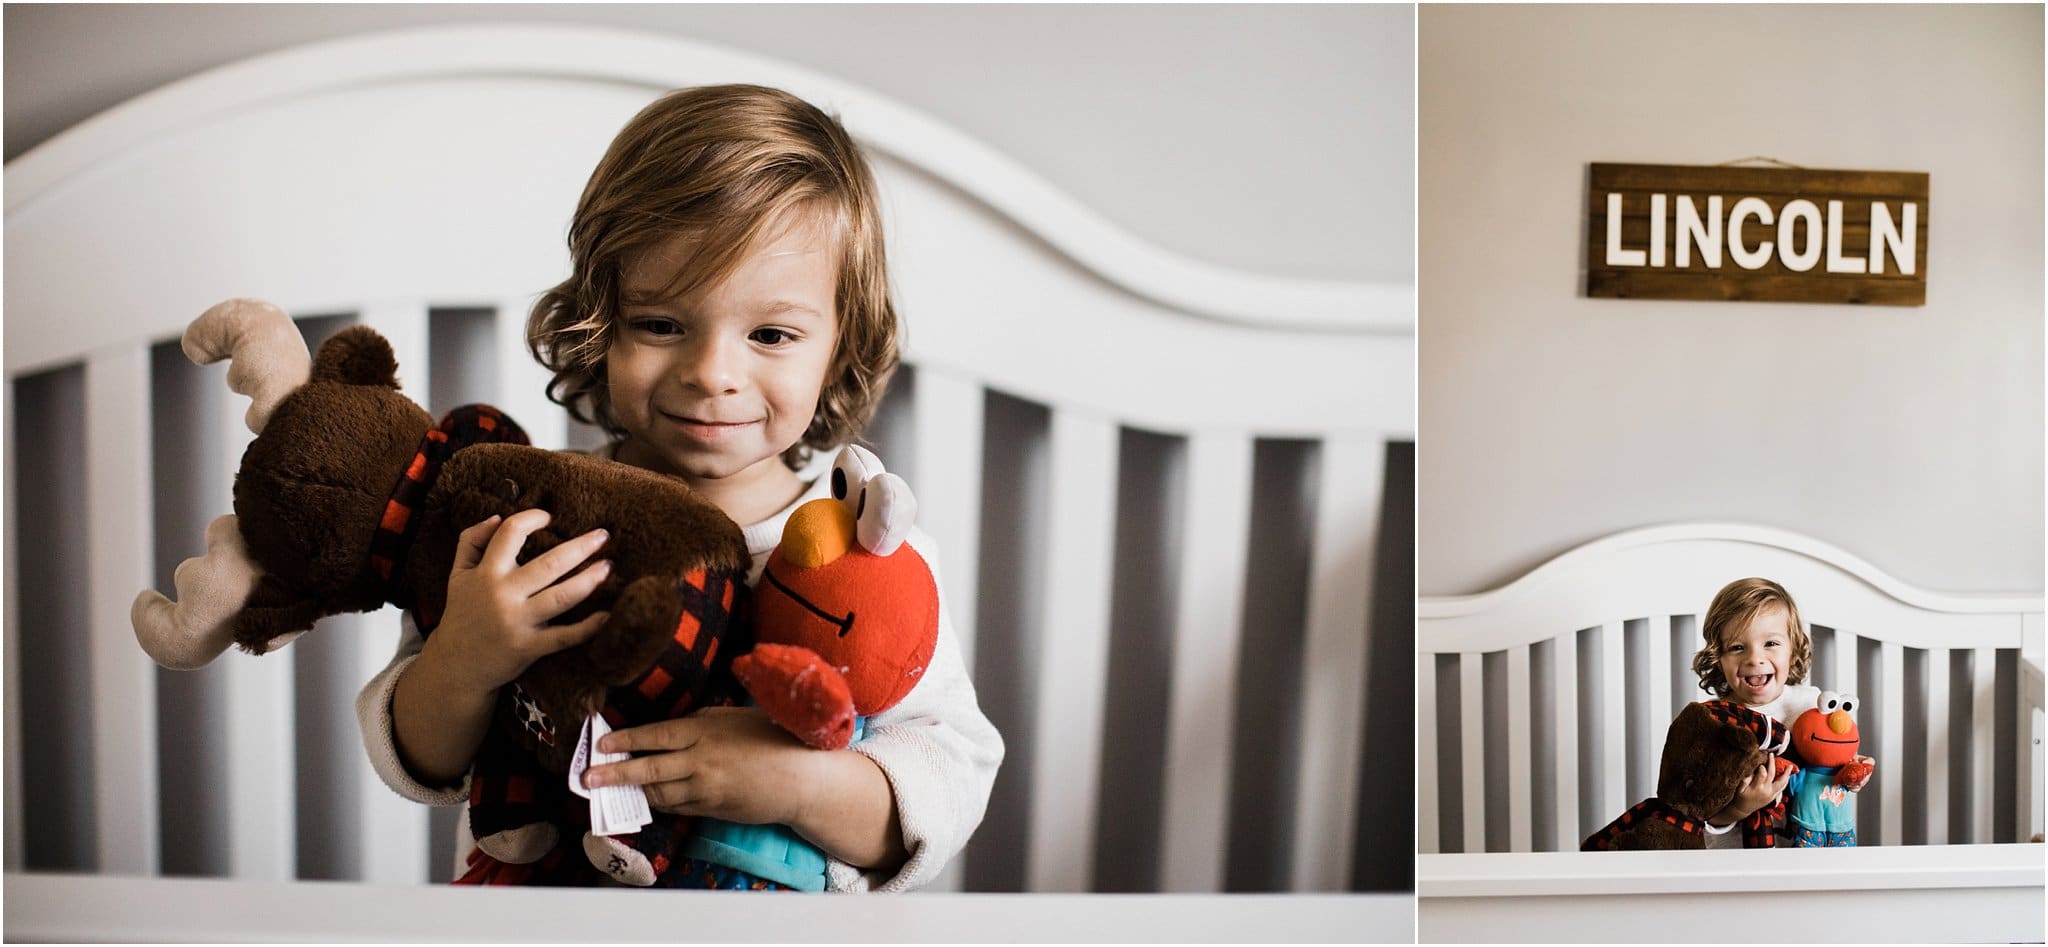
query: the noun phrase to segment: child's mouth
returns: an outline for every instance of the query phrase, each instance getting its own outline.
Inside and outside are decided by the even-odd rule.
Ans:
[[[1742,680],[1746,687],[1754,691],[1761,691],[1770,683],[1775,675],[1769,674],[1744,676]]]

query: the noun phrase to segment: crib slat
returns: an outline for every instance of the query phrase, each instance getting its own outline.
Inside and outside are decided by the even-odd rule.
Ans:
[[[1168,729],[1161,870],[1163,890],[1170,892],[1220,892],[1228,834],[1231,761],[1250,519],[1253,445],[1250,438],[1233,434],[1195,434],[1189,438],[1181,568],[1177,590]]]
[[[1666,726],[1677,714],[1673,701],[1673,667],[1671,651],[1671,618],[1667,615],[1652,615],[1647,618],[1649,707],[1651,711],[1647,718],[1645,755],[1654,784]]]
[[[1995,799],[1994,771],[1995,735],[1995,691],[1996,649],[1987,647],[1974,649],[1972,653],[1972,671],[1970,747],[1971,771],[1970,836],[1962,841],[1979,844],[1992,842]]]
[[[428,340],[428,308],[424,302],[408,301],[382,301],[362,307],[357,317],[357,323],[372,328],[388,340],[397,360],[401,391],[431,413],[434,406],[429,405],[430,371]]]
[[[1829,680],[1823,683],[1833,687],[1840,693],[1854,694],[1861,698],[1857,675],[1857,655],[1860,640],[1852,633],[1837,628],[1832,631],[1835,639],[1834,654],[1834,663]],[[1861,720],[1866,712],[1862,703],[1855,715]]]
[[[1949,815],[1949,778],[1951,763],[1950,690],[1950,650],[1937,648],[1925,651],[1925,668],[1928,678],[1926,715],[1927,725],[1926,819],[1928,844],[1944,844],[1948,843]]]
[[[4,853],[4,870],[12,872],[25,868],[25,840],[23,768],[21,694],[20,620],[19,593],[4,595],[4,654],[0,654],[0,674],[4,674],[4,708],[0,708],[0,727],[4,727]],[[18,478],[15,466],[21,455],[16,451],[14,386],[11,379],[0,390],[0,398],[5,398],[4,448],[0,448],[0,462],[7,465],[4,478],[4,549],[5,589],[20,590],[17,533],[21,526],[17,511]]]
[[[1581,831],[1580,808],[1577,668],[1578,664],[1576,632],[1568,632],[1552,639],[1551,682],[1552,704],[1556,712],[1554,757],[1555,791],[1552,801],[1555,808],[1555,834],[1553,849],[1557,851],[1575,851],[1587,831]]]
[[[1463,852],[1486,852],[1485,819],[1486,815],[1484,741],[1483,653],[1465,653],[1459,655],[1460,693],[1460,744],[1462,752],[1461,770],[1463,794],[1462,800]]]
[[[1438,726],[1436,672],[1435,667],[1437,655],[1431,652],[1419,652],[1415,677],[1417,813],[1418,851],[1425,854],[1441,853],[1439,749],[1442,745]]]
[[[137,645],[129,613],[134,594],[154,584],[151,531],[138,525],[153,522],[148,472],[151,468],[150,359],[146,345],[93,355],[85,369],[89,571],[91,638],[92,726],[97,856],[100,873],[153,876],[159,870],[159,848],[154,665]]]
[[[1602,803],[1598,811],[1619,814],[1634,802],[1626,797],[1626,728],[1620,725],[1622,708],[1618,700],[1607,705],[1607,722],[1599,728],[1602,739],[1601,753],[1602,770],[1598,789]],[[1600,672],[1594,680],[1604,682],[1622,682],[1627,679],[1623,651],[1623,626],[1619,621],[1601,626]],[[1618,688],[1610,688],[1608,694],[1613,695]]]
[[[534,359],[526,344],[525,323],[535,298],[528,296],[517,296],[497,301],[493,323],[493,346],[496,357],[496,389],[488,400],[502,409],[526,431],[532,444],[547,449],[561,449],[567,445],[568,418],[565,409],[546,398],[546,387],[552,374]],[[455,405],[436,405],[431,410],[444,412]]]
[[[1533,851],[1531,815],[1531,747],[1530,658],[1528,646],[1521,646],[1507,650],[1507,716],[1508,724],[1509,852]]]
[[[1379,647],[1369,625],[1368,605],[1373,599],[1374,562],[1385,467],[1385,445],[1374,437],[1329,437],[1321,446],[1303,668],[1301,771],[1296,796],[1291,890],[1343,891],[1351,858],[1356,799],[1364,744],[1362,728],[1368,661],[1412,661],[1412,653],[1393,653]]]
[[[1879,765],[1887,761],[1901,777],[1888,786],[1882,794],[1880,820],[1880,844],[1904,844],[1903,833],[1904,744],[1904,648],[1896,643],[1882,642],[1880,647],[1881,705],[1879,709],[1883,720],[1881,740],[1884,752]]]
[[[1041,643],[1029,847],[1027,862],[1028,891],[1087,891],[1092,887],[1092,856],[1096,817],[1110,603],[1117,432],[1109,422],[1055,410],[1050,431],[1050,505]]]
[[[382,782],[361,752],[354,752],[349,770],[358,783],[358,793],[362,878],[365,882],[422,884],[429,880],[429,808],[400,797]],[[401,626],[401,612],[392,605],[375,612],[328,618],[325,633],[345,635],[357,642],[346,691],[352,693],[381,671],[394,653]]]
[[[348,771],[356,774],[364,880],[420,883],[428,878],[428,809],[398,797],[387,788],[359,753]],[[422,301],[386,301],[363,307],[356,321],[376,330],[390,342],[399,365],[400,388],[431,414],[455,405],[431,405],[430,308]],[[545,429],[549,417],[561,414],[560,409],[542,410],[534,401],[552,408],[541,393],[546,373],[524,352],[523,327],[510,333],[517,337],[518,353],[533,372],[523,372],[513,360],[502,308],[494,327],[500,393],[510,397],[491,399],[542,445],[531,418]],[[378,612],[334,618],[332,632],[350,636],[354,659],[345,671],[352,678],[344,690],[353,692],[382,669],[393,655],[400,622],[398,610],[388,607]]]
[[[957,376],[921,366],[916,371],[913,411],[916,455],[911,465],[917,480],[912,486],[918,501],[920,526],[936,540],[943,562],[936,564],[966,666],[974,667],[978,593],[980,533],[979,509],[984,441],[984,394],[979,385]]]
[[[220,657],[226,767],[221,788],[228,829],[228,874],[237,880],[289,880],[295,876],[296,828],[296,773],[293,732],[295,721],[293,654],[289,648],[277,654],[253,657],[235,649]],[[242,454],[253,437],[243,422],[248,403],[242,396],[227,394],[224,382],[214,403],[221,452],[215,469],[230,473],[238,469]],[[219,482],[225,509],[231,477],[225,475]]]

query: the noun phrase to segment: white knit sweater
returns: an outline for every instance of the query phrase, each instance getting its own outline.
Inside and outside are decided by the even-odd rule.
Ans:
[[[865,738],[852,748],[878,763],[890,782],[908,859],[895,875],[867,872],[835,859],[828,862],[829,891],[907,891],[929,884],[960,851],[982,819],[1004,749],[1002,738],[980,709],[953,629],[951,609],[941,592],[938,645],[925,676],[900,703],[868,720]],[[413,801],[434,805],[463,805],[468,799],[468,780],[449,788],[423,785],[408,772],[398,757],[390,707],[397,681],[419,653],[424,640],[408,613],[394,659],[359,693],[357,708],[365,747],[375,771],[394,791]],[[742,529],[753,561],[748,583],[756,582],[790,515],[803,502],[829,495],[828,477],[818,477],[798,499],[773,516]],[[940,559],[934,540],[919,528],[907,539],[938,575]],[[458,865],[472,846],[466,819],[458,820]]]

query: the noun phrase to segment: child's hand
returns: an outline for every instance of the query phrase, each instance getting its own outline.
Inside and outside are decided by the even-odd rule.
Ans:
[[[1713,815],[1709,820],[1716,825],[1729,825],[1741,820],[1758,810],[1770,804],[1781,795],[1789,783],[1793,770],[1787,769],[1781,773],[1775,773],[1773,758],[1766,758],[1756,769],[1746,776],[1735,798],[1720,812]]]
[[[711,817],[744,824],[792,824],[801,822],[811,789],[821,784],[820,764],[829,753],[811,749],[774,723],[759,708],[706,708],[688,716],[616,731],[601,739],[598,749],[607,752],[637,752],[646,754],[627,761],[589,768],[585,776],[586,785],[641,785],[653,809],[689,816]]]
[[[447,676],[478,693],[492,692],[515,679],[538,658],[575,645],[594,635],[609,617],[602,611],[571,625],[552,626],[545,623],[581,603],[610,573],[610,562],[602,560],[563,579],[602,547],[608,535],[600,529],[566,541],[522,566],[516,557],[529,536],[549,523],[549,512],[532,508],[503,519],[495,515],[461,532],[450,576],[443,621],[427,639],[422,656],[431,651]]]
[[[601,751],[650,753],[627,761],[589,768],[585,777],[587,785],[642,785],[653,808],[684,815],[711,817],[747,824],[784,824],[834,858],[865,869],[893,872],[907,860],[893,789],[878,763],[853,750],[813,750],[776,725],[759,708],[707,708],[687,717],[615,731],[599,742]]]
[[[1874,761],[1871,757],[1858,755],[1851,762],[1844,764],[1836,774],[1835,782],[1852,792],[1860,792],[1867,783],[1874,771]]]

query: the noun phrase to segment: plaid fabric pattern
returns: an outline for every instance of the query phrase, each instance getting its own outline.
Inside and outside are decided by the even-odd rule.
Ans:
[[[427,431],[413,459],[401,473],[384,510],[370,548],[371,567],[385,584],[385,599],[401,607],[413,608],[412,594],[395,586],[394,578],[403,574],[403,564],[419,525],[416,515],[447,459],[462,448],[481,443],[531,443],[522,428],[491,406],[476,404],[459,407],[446,414],[437,428]],[[417,615],[423,633],[431,630],[441,616]]]
[[[671,641],[648,670],[632,683],[611,689],[602,712],[607,723],[616,728],[678,717],[702,707],[728,704],[738,697],[737,685],[729,667],[734,656],[752,650],[752,624],[739,620],[745,588],[745,574],[738,571],[697,569],[685,575],[675,586],[683,608]]]
[[[1613,841],[1621,833],[1639,822],[1649,819],[1661,820],[1677,827],[1689,835],[1701,835],[1704,829],[1699,821],[1679,811],[1653,796],[1642,801],[1625,812],[1618,818],[1584,840],[1581,846],[1581,851],[1605,851],[1613,849]]]

